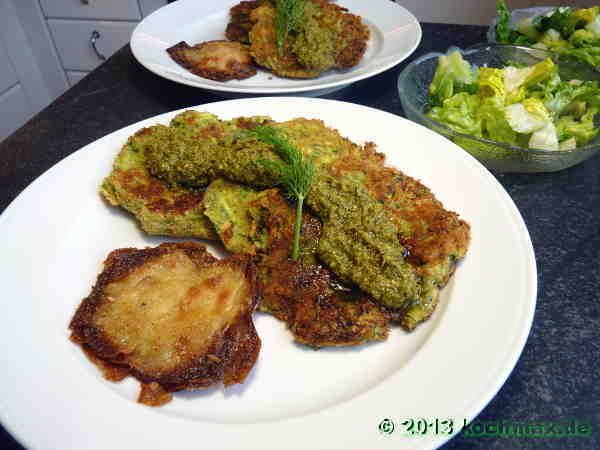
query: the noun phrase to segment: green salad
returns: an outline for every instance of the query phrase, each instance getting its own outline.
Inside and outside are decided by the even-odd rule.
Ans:
[[[572,56],[588,63],[595,67],[600,67],[600,6],[588,8],[574,9],[570,7],[559,7],[552,10],[547,14],[523,20],[511,29],[510,24],[511,14],[504,0],[497,0],[498,22],[496,26],[496,42],[530,46]]]
[[[436,71],[430,85],[427,116],[435,121],[462,133],[522,147],[551,150],[568,150],[584,145],[598,134],[598,130],[594,125],[594,118],[600,110],[600,88],[597,81],[561,80],[557,67],[551,59],[544,60],[535,65],[523,67],[507,66],[501,69],[488,67],[473,68],[456,49],[439,57]]]

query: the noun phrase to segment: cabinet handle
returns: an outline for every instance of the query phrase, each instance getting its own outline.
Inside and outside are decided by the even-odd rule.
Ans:
[[[89,5],[91,2],[91,0],[81,0],[81,3],[85,5]]]
[[[97,56],[100,60],[105,61],[106,57],[98,50],[96,43],[101,36],[101,34],[96,30],[94,30],[91,34],[90,39],[90,43],[93,49]]]

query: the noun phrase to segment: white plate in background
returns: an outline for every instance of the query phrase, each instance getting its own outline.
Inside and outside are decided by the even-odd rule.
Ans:
[[[332,70],[314,79],[297,79],[281,78],[266,70],[259,69],[257,75],[243,80],[233,80],[225,82],[213,81],[193,74],[173,61],[165,50],[182,40],[191,45],[210,40],[226,39],[225,29],[229,19],[229,8],[237,4],[239,0],[179,0],[157,10],[140,22],[133,32],[130,43],[133,54],[142,65],[158,75],[176,82],[217,92],[233,94],[254,94],[271,95],[297,93],[304,93],[308,95],[320,95],[346,86],[352,83],[375,75],[398,64],[412,54],[421,39],[421,28],[416,18],[402,6],[388,0],[340,0],[337,4],[348,8],[350,12],[361,16],[370,29],[371,35],[365,55],[357,66],[343,71]]]

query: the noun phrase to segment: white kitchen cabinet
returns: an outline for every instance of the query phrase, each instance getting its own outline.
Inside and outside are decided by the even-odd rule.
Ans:
[[[137,0],[39,0],[46,17],[51,18],[95,19],[104,19],[129,20],[136,21],[141,19],[140,11]]]
[[[3,93],[11,87],[18,83],[18,78],[4,46],[4,44],[0,39],[0,93]]]
[[[167,0],[139,0],[141,9],[142,16],[145,17],[156,10],[163,6],[167,4]]]
[[[0,124],[0,141],[9,135],[15,130],[24,124],[28,120],[31,115],[31,110],[23,89],[19,82],[0,95]]]
[[[124,45],[128,43],[132,32],[137,23],[100,21],[68,20],[47,19],[49,26],[64,69],[68,71],[90,71],[103,62],[102,56],[107,58]],[[96,50],[93,49],[92,40],[96,36],[95,42]]]

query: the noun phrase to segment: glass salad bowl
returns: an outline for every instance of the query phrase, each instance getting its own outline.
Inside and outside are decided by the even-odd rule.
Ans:
[[[551,172],[561,170],[584,161],[600,150],[600,135],[583,145],[576,148],[565,150],[548,150],[527,148],[495,141],[459,132],[433,120],[425,114],[428,107],[429,90],[441,53],[429,53],[409,64],[401,73],[398,80],[398,91],[405,114],[411,120],[426,126],[448,138],[467,151],[490,169],[500,172]],[[511,45],[491,44],[483,44],[463,51],[459,49],[464,60],[477,67],[503,68],[508,65],[532,66],[550,57],[557,66],[562,80],[578,80],[587,81],[598,80],[600,76],[592,67],[571,59],[562,60],[557,56],[538,49]]]

